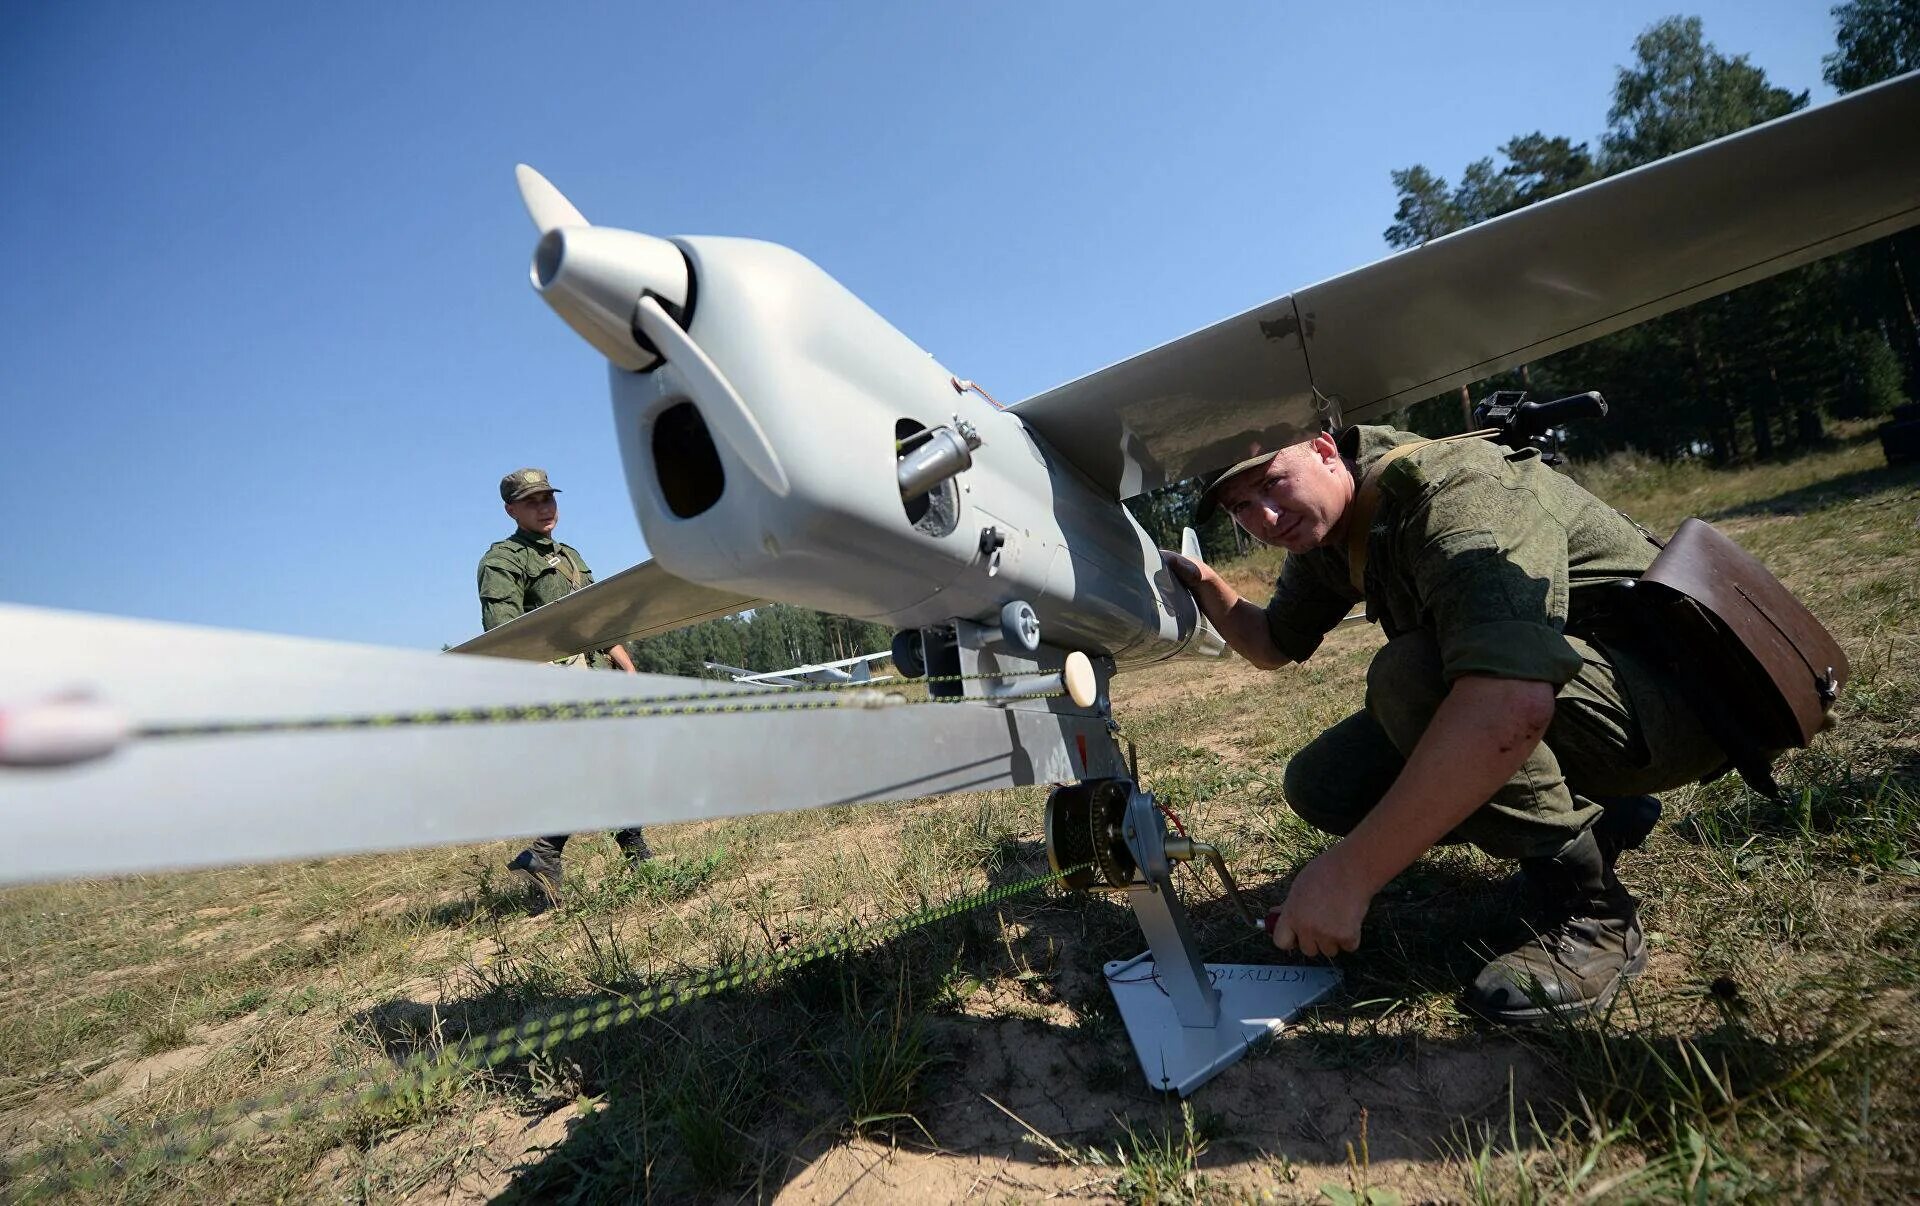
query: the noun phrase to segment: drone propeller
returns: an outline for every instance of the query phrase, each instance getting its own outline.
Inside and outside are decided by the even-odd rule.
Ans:
[[[520,164],[514,169],[522,200],[533,222],[542,234],[559,227],[586,227],[592,225],[558,189],[539,172],[526,164]]]
[[[619,228],[591,226],[554,186],[530,166],[515,167],[523,202],[542,233],[529,274],[533,287],[568,325],[620,368],[635,372],[650,371],[666,361],[696,404],[702,421],[776,497],[786,497],[791,487],[764,429],[720,370],[685,330],[686,309],[693,292],[691,271],[681,248],[668,240]]]
[[[784,499],[790,492],[790,483],[766,433],[726,377],[653,296],[641,296],[635,309],[633,324],[656,347],[680,377],[718,437],[731,447],[773,496]]]

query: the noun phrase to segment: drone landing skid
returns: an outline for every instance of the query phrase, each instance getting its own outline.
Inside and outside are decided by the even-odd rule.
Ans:
[[[1280,965],[1201,964],[1178,901],[1170,892],[1139,890],[1128,894],[1136,916],[1149,939],[1150,949],[1128,960],[1107,963],[1104,972],[1150,1088],[1187,1097],[1269,1035],[1276,1034],[1301,1010],[1327,996],[1339,983],[1339,972],[1329,968]]]
[[[1056,789],[1048,801],[1046,839],[1050,863],[1069,889],[1124,892],[1150,949],[1132,959],[1105,964],[1106,977],[1150,1088],[1188,1096],[1305,1008],[1329,994],[1340,983],[1334,969],[1285,965],[1204,964],[1186,911],[1173,886],[1171,863],[1205,857],[1220,874],[1227,893],[1248,923],[1257,926],[1216,847],[1185,835],[1169,839],[1155,798],[1130,779],[1088,780]]]

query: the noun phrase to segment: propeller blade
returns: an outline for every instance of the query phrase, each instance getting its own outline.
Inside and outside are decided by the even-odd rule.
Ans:
[[[585,227],[591,225],[580,212],[555,186],[536,170],[525,164],[518,164],[514,171],[523,203],[536,227],[543,233],[561,227]]]
[[[790,491],[790,483],[763,428],[723,374],[652,296],[643,296],[634,310],[634,323],[682,378],[716,436],[738,456],[774,496],[784,498]]]

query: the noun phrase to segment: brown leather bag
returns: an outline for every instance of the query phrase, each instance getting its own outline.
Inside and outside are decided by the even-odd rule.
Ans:
[[[1833,706],[1851,668],[1843,649],[1811,612],[1753,556],[1705,521],[1688,518],[1665,545],[1633,590],[1641,616],[1690,691],[1696,709],[1746,780],[1764,794],[1779,796],[1769,768],[1779,751],[1804,746],[1833,722]]]

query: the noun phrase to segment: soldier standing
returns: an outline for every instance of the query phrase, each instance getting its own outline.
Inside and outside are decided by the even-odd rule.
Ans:
[[[490,546],[477,567],[483,629],[490,630],[540,606],[563,597],[593,582],[593,574],[575,549],[552,538],[557,522],[556,491],[542,468],[521,468],[501,478],[500,493],[506,512],[517,523],[513,535]],[[540,837],[506,864],[510,869],[527,872],[542,893],[537,912],[560,900],[563,877],[563,851],[568,834]],[[618,645],[573,656],[558,664],[598,669],[615,668],[632,674],[635,668],[625,647]],[[614,839],[631,865],[652,857],[640,826],[619,829]]]

